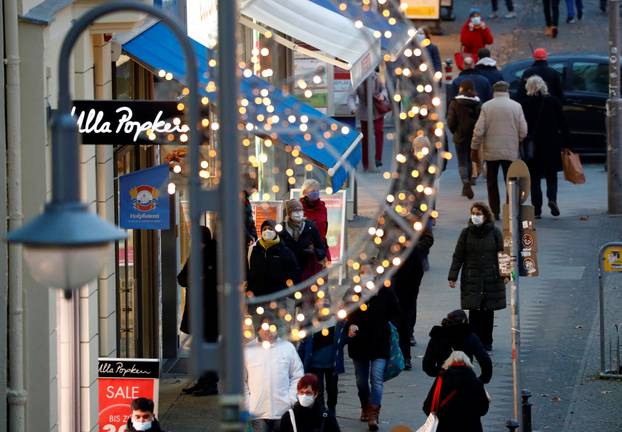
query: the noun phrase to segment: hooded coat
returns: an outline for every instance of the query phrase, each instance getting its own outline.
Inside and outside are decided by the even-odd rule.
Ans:
[[[463,24],[460,34],[460,40],[463,47],[463,52],[470,54],[477,62],[477,54],[478,50],[494,43],[494,41],[492,33],[489,27],[474,27],[469,19]]]
[[[503,75],[499,70],[496,65],[497,64],[495,60],[489,57],[485,57],[480,59],[475,66],[475,71],[479,74],[485,77],[489,82],[492,87],[496,82],[503,81]]]
[[[498,252],[504,251],[503,237],[492,221],[488,221],[479,226],[470,223],[461,233],[454,252],[451,266],[448,277],[449,281],[456,281],[460,272],[461,308],[467,310],[477,309],[498,310],[506,307],[506,297],[504,281],[499,271]]]
[[[487,79],[473,69],[465,69],[452,82],[448,89],[448,99],[450,100],[454,98],[458,95],[460,86],[463,81],[468,79],[473,82],[477,95],[483,103],[491,99],[493,95],[492,88]]]
[[[326,258],[329,262],[331,259],[330,252],[327,241],[328,220],[325,202],[319,199],[315,201],[311,201],[306,197],[300,198],[304,211],[304,217],[314,223],[326,247]]]
[[[472,362],[474,357],[480,366],[481,372],[479,379],[485,384],[491,381],[493,367],[490,357],[486,351],[477,335],[472,331],[471,326],[467,323],[442,326],[434,326],[430,332],[430,340],[427,346],[425,354],[422,361],[422,368],[429,376],[436,377],[441,372],[444,361],[450,356],[453,351],[462,351],[469,357]]]
[[[538,60],[533,63],[533,65],[524,71],[522,76],[520,85],[518,91],[518,100],[520,101],[526,97],[526,92],[525,85],[528,78],[534,75],[540,76],[546,83],[548,88],[549,94],[557,98],[560,103],[564,103],[564,97],[563,88],[560,75],[556,70],[548,66],[548,62],[545,60]]]
[[[442,383],[440,401],[445,401],[455,390],[455,392],[439,410],[437,414],[439,422],[437,432],[454,432],[458,431],[473,432],[482,432],[481,417],[488,413],[489,403],[483,384],[476,376],[472,369],[463,365],[455,365],[442,372]],[[423,411],[429,416],[434,391],[438,378],[436,378],[423,405]]]
[[[297,432],[340,432],[340,428],[334,415],[327,411],[322,409],[319,403],[315,403],[309,408],[302,407],[298,401],[292,408],[294,415]],[[282,416],[280,424],[280,432],[294,432],[289,411]]]
[[[294,283],[300,282],[300,270],[294,253],[280,241],[266,249],[259,240],[252,247],[249,256],[249,265],[247,281],[247,290],[253,293],[257,297],[273,293],[288,288],[287,281],[290,280]]]
[[[479,98],[462,95],[458,95],[455,99],[450,102],[447,117],[448,126],[453,135],[453,140],[456,145],[462,147],[470,147],[474,128],[480,113],[481,105]]]
[[[305,280],[320,271],[323,266],[319,263],[326,258],[326,246],[320,235],[318,230],[313,222],[308,220],[304,220],[304,226],[298,240],[295,240],[286,227],[279,233],[282,243],[291,250],[294,254],[298,263],[301,274],[301,280]]]

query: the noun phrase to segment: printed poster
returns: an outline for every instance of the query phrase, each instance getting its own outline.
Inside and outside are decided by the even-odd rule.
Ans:
[[[438,20],[440,17],[440,0],[402,0],[402,3],[406,3],[407,7],[404,11],[405,16],[410,19],[425,20]]]
[[[283,207],[283,201],[273,200],[275,201],[251,201],[251,205],[253,210],[253,215],[255,222],[257,237],[261,238],[261,226],[265,220],[273,220],[278,223],[282,221]]]
[[[127,229],[160,230],[168,230],[170,226],[170,201],[167,189],[169,180],[169,167],[167,163],[138,171],[119,177],[119,199],[120,203],[119,220],[119,227]]]

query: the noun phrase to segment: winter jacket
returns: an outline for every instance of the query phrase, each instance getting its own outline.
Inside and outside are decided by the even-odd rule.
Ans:
[[[432,43],[430,43],[425,49],[434,67],[434,72],[442,72],[442,63],[438,46]]]
[[[469,226],[462,230],[454,252],[451,266],[448,277],[449,281],[456,281],[460,272],[461,308],[466,310],[475,309],[498,310],[506,307],[506,297],[504,281],[499,271],[498,258],[498,252],[503,251],[503,236],[493,222],[486,222],[480,226],[476,226],[469,222]]]
[[[244,347],[244,361],[245,375],[244,379],[246,398],[248,405],[248,410],[254,418],[278,420],[297,401],[297,383],[304,374],[303,366],[294,346],[288,341],[278,339],[268,348],[264,348],[258,340],[250,342]]]
[[[571,148],[570,137],[561,104],[555,97],[547,95],[545,96],[526,96],[521,102],[529,130],[529,135],[534,141],[534,159],[527,162],[532,178],[540,178],[549,173],[555,173],[562,170],[561,153],[561,148]]]
[[[367,108],[367,83],[363,82],[356,90],[355,92],[348,97],[348,105],[350,110],[356,113],[356,118],[360,121],[367,121],[368,117]],[[388,101],[388,93],[386,87],[381,81],[378,74],[375,73],[371,75],[373,81],[372,86],[374,96],[379,95],[383,96]],[[373,119],[383,118],[384,114],[379,113],[374,104],[372,108],[373,112]]]
[[[338,322],[336,325],[329,328],[329,333],[326,337],[319,332],[307,337],[301,341],[298,348],[298,352],[303,363],[304,369],[307,373],[314,369],[333,369],[335,374],[340,374],[345,373],[344,356],[344,347],[347,342],[347,333],[342,322]]]
[[[297,432],[341,432],[338,423],[334,415],[323,409],[319,403],[314,403],[310,408],[304,408],[297,402],[292,409],[295,420]],[[280,432],[294,432],[289,411],[282,416],[280,424]]]
[[[305,219],[312,221],[318,230],[323,241],[326,247],[326,258],[329,262],[331,260],[329,247],[327,241],[328,224],[327,209],[324,201],[320,200],[312,201],[306,197],[300,199],[303,206]]]
[[[473,370],[463,365],[452,366],[442,373],[442,384],[440,396],[441,402],[447,399],[450,394],[454,393],[437,413],[439,421],[437,432],[454,432],[458,431],[473,432],[482,432],[481,417],[488,413],[489,403],[483,384],[476,376]],[[423,411],[429,416],[432,399],[438,377],[434,382],[423,405]]]
[[[398,269],[393,276],[391,285],[399,296],[398,291],[412,289],[412,281],[420,281],[426,269],[427,260],[430,250],[434,243],[434,238],[431,226],[426,226],[422,232],[416,244],[411,252]]]
[[[304,227],[297,241],[292,237],[286,222],[284,222],[284,229],[279,233],[282,243],[292,251],[296,257],[299,267],[301,275],[301,280],[305,280],[320,271],[324,267],[319,263],[326,258],[326,246],[319,233],[314,223],[308,220],[304,220]]]
[[[563,88],[560,75],[556,70],[548,66],[548,62],[545,60],[539,60],[534,62],[532,66],[525,70],[522,75],[520,84],[517,95],[517,99],[520,101],[526,97],[526,92],[525,85],[528,78],[534,75],[540,76],[547,84],[549,94],[557,98],[559,102],[564,103],[564,97]]]
[[[492,87],[496,82],[503,81],[503,75],[496,66],[496,61],[490,57],[486,57],[479,60],[475,66],[475,71],[479,74],[485,77],[489,82]]]
[[[300,282],[300,270],[294,253],[280,242],[266,249],[262,245],[259,240],[251,246],[248,263],[249,262],[247,282],[247,290],[253,293],[257,297],[273,293],[288,288],[287,281],[290,280],[294,283]]]
[[[458,95],[454,100],[450,102],[447,117],[448,126],[453,135],[453,140],[456,146],[463,147],[465,146],[470,147],[473,131],[481,110],[481,103],[479,98],[462,95]]]
[[[491,99],[493,95],[492,88],[488,80],[473,69],[465,69],[452,82],[448,89],[448,100],[455,98],[459,93],[459,89],[462,82],[467,79],[473,82],[477,95],[482,102],[486,102]]]
[[[148,432],[164,432],[164,431],[160,426],[159,422],[157,420],[153,420],[152,424],[150,429],[148,429]],[[136,432],[136,429],[133,427],[131,417],[128,420],[126,427],[126,432]]]
[[[491,45],[494,41],[492,33],[489,27],[474,27],[471,23],[469,18],[462,27],[460,34],[460,40],[463,47],[463,52],[470,54],[477,62],[477,53],[480,48],[483,48],[487,45]]]
[[[378,292],[367,304],[367,310],[363,311],[359,308],[349,315],[347,328],[352,325],[357,325],[359,329],[355,337],[348,339],[348,349],[349,355],[353,360],[370,361],[377,359],[389,359],[391,334],[389,323],[391,320],[396,326],[399,324],[400,310],[397,298],[395,294],[391,288],[382,287]]]
[[[490,382],[492,375],[492,363],[478,336],[472,331],[471,326],[467,323],[461,324],[442,326],[434,326],[430,332],[430,340],[427,346],[425,354],[422,361],[422,368],[429,376],[436,377],[441,372],[443,364],[453,351],[463,351],[473,361],[474,356],[476,358],[481,370],[481,374],[479,378],[484,384]]]
[[[506,160],[513,161],[519,158],[519,144],[527,135],[528,131],[526,122],[521,105],[510,98],[507,92],[495,92],[493,99],[483,104],[479,117],[475,125],[471,145],[472,150],[479,150],[482,146],[483,160]]]

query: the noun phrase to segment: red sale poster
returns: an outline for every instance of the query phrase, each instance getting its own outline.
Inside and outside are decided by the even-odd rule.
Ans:
[[[157,417],[158,397],[159,363],[158,359],[121,359],[99,358],[99,365],[98,383],[99,391],[99,432],[125,432],[128,419],[131,413],[131,401],[139,397],[144,397],[154,400],[156,417]]]

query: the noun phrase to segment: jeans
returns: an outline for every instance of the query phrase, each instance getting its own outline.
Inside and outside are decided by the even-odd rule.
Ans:
[[[559,0],[543,0],[544,10],[545,19],[547,28],[552,26],[557,27],[559,22]]]
[[[583,9],[583,4],[582,0],[566,0],[567,11],[567,15],[568,19],[575,18],[576,15],[575,10],[575,4],[576,6],[576,11],[582,11]]]
[[[280,432],[280,419],[276,420],[260,419],[256,419],[251,421],[251,427],[253,432]]]
[[[556,172],[546,174],[544,177],[535,176],[531,178],[531,202],[534,207],[536,215],[540,215],[542,209],[543,199],[541,185],[541,181],[543,178],[546,180],[547,190],[546,194],[549,201],[557,202],[557,189],[558,181]]]
[[[315,368],[311,368],[309,372],[317,376],[319,381],[319,390],[317,400],[321,406],[326,407],[331,413],[335,414],[336,410],[338,391],[338,376],[333,368],[323,368],[319,369]],[[325,402],[325,398],[324,393],[326,393],[326,405]]]
[[[396,286],[395,293],[396,293],[402,314],[400,318],[400,324],[398,330],[400,341],[400,348],[405,359],[411,359],[411,352],[410,341],[413,335],[416,322],[417,310],[417,300],[420,288],[421,281],[423,277],[423,270],[414,277],[407,286]]]
[[[498,160],[494,161],[486,161],[487,177],[487,188],[489,205],[495,217],[500,216],[500,203],[498,181],[498,175],[499,167],[501,167],[503,172],[504,184],[507,178],[507,174],[512,161],[506,160]],[[506,203],[507,201],[507,191],[506,193]]]
[[[358,395],[362,408],[368,405],[380,406],[382,399],[384,379],[384,375],[387,359],[376,359],[371,361],[365,360],[353,360],[355,369],[356,381],[358,391]]]
[[[373,120],[373,126],[375,141],[375,162],[382,162],[384,131],[384,118],[380,116],[380,118]],[[369,166],[368,159],[368,122],[361,120],[361,131],[363,136],[362,143],[362,161],[364,169],[367,170]]]
[[[514,8],[512,0],[505,0],[505,3],[508,11],[510,12],[514,11]],[[497,12],[498,8],[498,0],[492,0],[492,8],[493,12]]]
[[[469,321],[474,333],[478,336],[485,347],[492,346],[493,340],[493,335],[492,337],[494,322],[494,310],[489,310],[481,309],[479,310],[469,310]]]
[[[455,143],[456,153],[458,161],[459,173],[461,179],[463,183],[469,183],[471,179],[472,175],[472,168],[470,141],[464,144]]]

